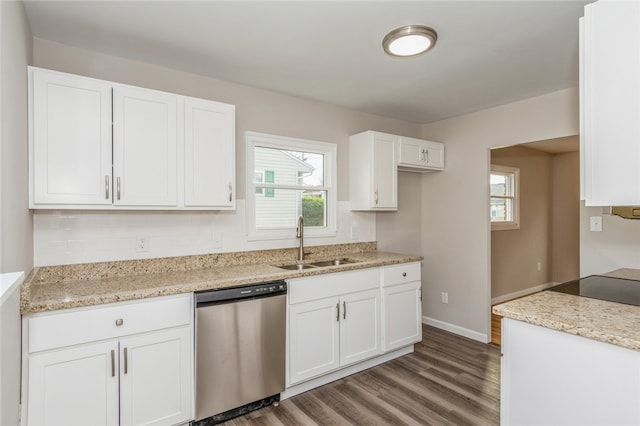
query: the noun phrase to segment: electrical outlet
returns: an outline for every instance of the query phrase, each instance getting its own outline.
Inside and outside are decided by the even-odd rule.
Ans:
[[[149,250],[149,238],[146,234],[142,236],[137,236],[136,239],[136,252],[148,252]]]
[[[541,271],[541,263],[539,260],[537,263],[537,271]]]
[[[442,292],[441,295],[441,302],[445,304],[448,304],[448,293],[446,292]]]
[[[590,219],[590,231],[595,232],[601,232],[602,230],[602,216],[591,216]]]

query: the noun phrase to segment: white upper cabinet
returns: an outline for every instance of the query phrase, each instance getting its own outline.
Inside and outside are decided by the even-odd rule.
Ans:
[[[406,171],[425,172],[444,169],[444,145],[440,143],[401,136],[399,142],[399,156],[398,169]]]
[[[583,177],[584,181],[584,197],[587,205],[640,205],[640,2],[601,0],[585,6],[585,13],[582,24],[581,57],[582,133],[584,148]]]
[[[398,136],[377,132],[367,131],[350,137],[350,210],[397,210],[397,150]]]
[[[29,74],[31,87],[29,107],[30,131],[29,148],[31,207],[38,205],[65,204],[111,205],[111,167],[112,163],[111,126],[111,84],[103,81],[35,69]]]
[[[397,187],[397,171],[426,172],[444,170],[444,145],[440,143],[373,131],[366,131],[350,137],[350,209],[357,211],[394,211],[398,210]]]
[[[29,97],[30,119],[29,155],[30,173],[30,208],[57,209],[110,209],[215,210],[235,208],[235,106],[31,67],[29,71],[30,85]]]
[[[216,207],[222,209],[235,209],[235,107],[231,105],[192,98],[185,98],[184,112],[185,116],[185,206],[204,207]]]
[[[115,189],[114,204],[125,206],[177,206],[177,96],[161,92],[129,87],[114,87],[113,92],[113,145]]]

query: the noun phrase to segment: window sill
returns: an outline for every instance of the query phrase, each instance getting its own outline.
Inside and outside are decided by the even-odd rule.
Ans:
[[[513,222],[492,222],[491,225],[491,231],[513,230],[517,230],[521,228],[520,227],[519,223]]]

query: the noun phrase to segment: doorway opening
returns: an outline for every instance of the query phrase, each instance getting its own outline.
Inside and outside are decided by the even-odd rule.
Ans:
[[[491,149],[491,163],[495,170],[517,170],[518,181],[515,187],[513,197],[509,196],[508,181],[495,177],[490,185],[493,196],[488,202],[492,225],[491,238],[491,306],[534,293],[559,283],[579,278],[580,171],[579,136],[566,137]],[[500,317],[491,314],[492,343],[500,345]],[[508,226],[506,219],[512,218],[515,213],[518,219],[517,226]]]

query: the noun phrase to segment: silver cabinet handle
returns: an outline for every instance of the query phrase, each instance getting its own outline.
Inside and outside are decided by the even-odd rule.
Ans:
[[[346,303],[347,302],[343,301],[343,319],[346,319]]]
[[[424,152],[424,160],[427,164],[429,161],[429,156],[428,149],[425,149]]]
[[[127,374],[128,372],[128,350],[126,346],[124,349],[124,374]]]
[[[121,317],[119,320],[118,318],[115,322],[115,325],[118,326],[122,326],[123,324],[123,320]]]
[[[232,183],[230,182],[228,187],[229,189],[229,202],[232,202]]]
[[[111,376],[114,377],[115,377],[115,351],[113,350],[111,350]]]
[[[378,190],[376,189],[374,193],[374,199],[376,206],[378,203]]]
[[[120,200],[121,196],[121,181],[120,177],[117,177],[116,182],[116,188],[117,196],[117,200]]]
[[[109,199],[110,197],[109,184],[109,180],[110,180],[108,175],[105,175],[105,199]]]
[[[339,322],[340,316],[340,310],[339,301],[336,305],[336,321]]]

